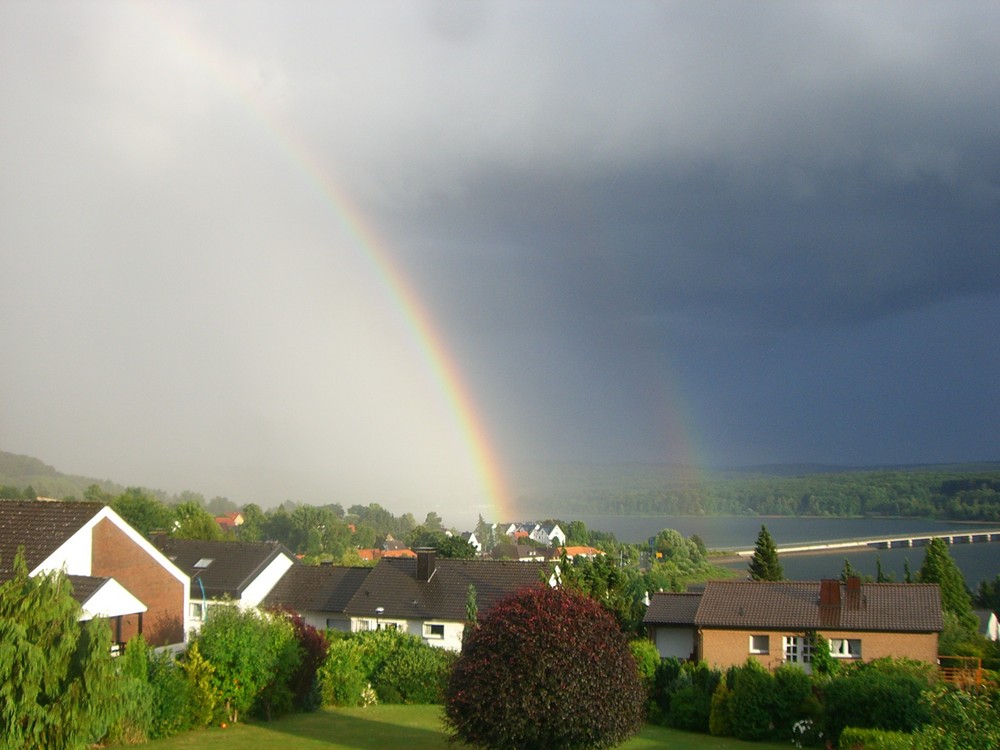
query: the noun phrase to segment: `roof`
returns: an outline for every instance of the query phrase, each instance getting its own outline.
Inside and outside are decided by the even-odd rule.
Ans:
[[[372,568],[325,565],[295,565],[290,568],[262,601],[262,605],[269,607],[286,606],[300,612],[343,612],[349,601],[366,579]]]
[[[284,554],[294,561],[294,555],[280,543],[272,542],[213,541],[177,539],[160,535],[154,538],[153,542],[176,566],[191,577],[191,593],[201,599],[204,586],[204,596],[211,599],[218,599],[228,596],[239,599],[243,591],[279,555]]]
[[[23,546],[28,571],[34,570],[105,507],[103,503],[78,502],[24,501],[0,500],[0,580],[6,580],[12,575],[14,558],[19,546]]]
[[[679,593],[675,594],[653,594],[643,622],[661,625],[684,625],[693,627],[695,618],[702,595],[698,593]]]
[[[502,599],[525,588],[543,585],[542,572],[549,569],[512,561],[504,561],[469,559],[437,559],[433,574],[428,581],[417,581],[417,559],[383,558],[372,570],[363,584],[351,599],[344,611],[351,616],[374,616],[376,607],[384,608],[382,616],[409,619],[435,619],[462,621],[466,619],[467,594],[469,585],[475,586],[478,612],[483,615]]]
[[[843,592],[839,605],[820,605],[820,582],[709,581],[702,595],[655,594],[644,618],[646,624],[677,624],[691,602],[680,603],[679,596],[695,596],[700,600],[690,624],[705,628],[814,630],[819,629],[888,632],[940,632],[943,627],[940,592],[938,584],[862,583],[857,593]],[[660,622],[661,616],[675,620]]]

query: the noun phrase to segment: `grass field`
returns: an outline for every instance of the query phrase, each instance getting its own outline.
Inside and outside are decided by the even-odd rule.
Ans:
[[[384,706],[327,710],[311,714],[299,714],[269,723],[242,724],[224,729],[217,727],[188,733],[142,746],[151,750],[244,750],[248,748],[265,748],[269,750],[377,750],[403,746],[409,750],[455,750],[461,746],[450,742],[442,727],[440,706]],[[687,733],[648,725],[638,736],[621,746],[622,750],[651,750],[658,747],[678,750],[787,750],[788,744],[751,743],[699,734]]]

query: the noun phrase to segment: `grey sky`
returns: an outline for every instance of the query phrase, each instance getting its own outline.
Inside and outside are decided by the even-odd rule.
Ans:
[[[466,436],[394,297],[313,177],[311,169],[342,191],[416,293],[461,374],[497,454],[509,471],[523,460],[888,463],[996,460],[1000,411],[1000,128],[1000,7],[996,3],[606,2],[55,3],[13,1],[0,4],[0,330],[6,357],[0,376],[0,449],[37,456],[63,470],[247,501],[380,502],[397,512],[437,510],[446,520],[485,502]]]

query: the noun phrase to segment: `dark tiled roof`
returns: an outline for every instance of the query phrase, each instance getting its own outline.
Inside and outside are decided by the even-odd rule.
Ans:
[[[325,565],[293,565],[284,575],[262,602],[264,606],[287,606],[299,612],[343,612],[349,601],[366,579],[372,568],[348,567]]]
[[[111,579],[104,577],[97,577],[77,575],[69,575],[68,578],[73,588],[73,598],[82,605],[89,599],[103,586]]]
[[[752,628],[801,630],[828,629],[885,632],[937,632],[943,628],[940,591],[936,584],[863,583],[856,593],[842,592],[839,605],[820,606],[820,582],[803,582],[713,581],[707,583],[692,623],[700,627],[742,629]]]
[[[455,621],[465,621],[468,585],[475,586],[477,608],[481,617],[500,600],[527,587],[543,585],[543,575],[548,576],[551,572],[548,566],[522,562],[467,559],[437,559],[434,573],[429,581],[421,582],[416,579],[417,560],[384,558],[375,567],[346,607],[344,612],[353,616],[374,616],[376,607],[384,607],[384,617],[396,617],[408,619],[439,619]]]
[[[294,556],[282,545],[276,542],[211,541],[176,539],[160,535],[153,538],[154,545],[182,571],[191,577],[191,595],[201,599],[203,585],[205,596],[210,599],[219,599],[225,597],[239,598],[244,588],[251,583],[279,554],[284,553],[294,561]],[[212,561],[202,567],[196,565],[201,561]]]
[[[6,501],[0,501],[0,580],[6,580],[12,574],[14,557],[19,546],[24,546],[26,563],[29,571],[35,568],[97,514],[105,506],[99,503],[39,501]]]
[[[701,599],[701,593],[656,593],[652,597],[643,620],[644,624],[669,625],[687,625],[693,627],[695,618]]]

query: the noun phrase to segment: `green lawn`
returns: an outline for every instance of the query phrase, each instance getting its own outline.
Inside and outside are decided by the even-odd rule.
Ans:
[[[269,723],[243,724],[223,729],[217,727],[184,734],[174,738],[153,742],[141,747],[157,750],[205,749],[210,750],[242,750],[246,748],[264,748],[268,750],[380,750],[397,746],[415,750],[455,750],[463,746],[450,743],[442,728],[440,706],[380,706],[326,710],[311,714],[300,714]],[[637,736],[620,747],[624,750],[651,750],[656,747],[680,750],[787,750],[787,744],[751,743],[648,726]]]

